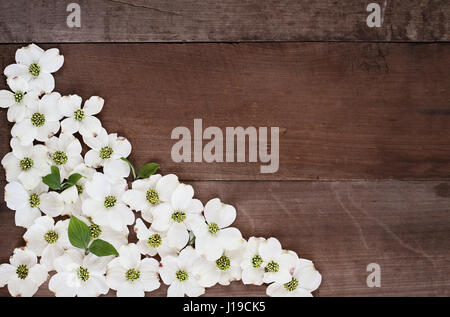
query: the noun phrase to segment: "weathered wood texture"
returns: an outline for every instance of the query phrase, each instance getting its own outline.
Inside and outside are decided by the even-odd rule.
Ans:
[[[84,98],[96,95],[104,96],[106,103],[100,117],[106,129],[129,138],[135,149],[131,158],[138,165],[151,161],[163,162],[163,172],[176,172],[182,179],[197,180],[269,179],[275,180],[328,179],[444,179],[450,177],[450,74],[450,44],[278,43],[253,44],[95,44],[76,44],[56,45],[66,57],[66,63],[56,75],[56,91],[67,94],[76,92]],[[276,174],[260,174],[260,163],[174,163],[171,158],[171,146],[177,142],[171,139],[171,130],[180,126],[189,127],[193,135],[193,118],[203,118],[203,127],[216,126],[225,131],[225,127],[257,127],[280,126],[280,167]],[[2,109],[0,153],[8,152],[10,124],[6,124],[6,111]],[[1,45],[0,50],[0,68],[12,63],[16,45]],[[3,78],[0,89],[6,85]]]
[[[35,1],[23,0],[0,0],[0,42],[8,43],[27,42],[143,42],[266,41],[444,41],[450,40],[450,2],[446,0],[375,1],[361,0],[332,1],[328,0],[311,1],[307,0],[209,0],[205,1],[185,0],[166,1],[162,0],[83,0],[75,1],[81,5],[81,28],[69,28],[66,23],[68,1],[46,0]],[[369,28],[366,23],[366,19],[369,14],[366,10],[367,5],[372,2],[379,3],[382,9],[382,28]]]
[[[97,94],[107,99],[101,118],[107,130],[128,137],[135,148],[131,159],[139,165],[149,161],[160,161],[164,173],[175,173],[193,185],[199,198],[205,203],[216,196],[238,208],[237,225],[245,236],[277,236],[285,248],[296,250],[301,256],[314,260],[324,280],[316,296],[351,296],[450,295],[450,181],[450,93],[449,88],[450,44],[285,43],[259,44],[182,44],[178,45],[158,44],[73,44],[57,45],[65,56],[66,64],[56,75],[57,90],[63,94],[78,93],[84,98]],[[280,139],[280,170],[275,174],[259,174],[260,163],[174,163],[170,157],[170,150],[175,141],[170,139],[171,130],[178,126],[192,127],[194,118],[202,118],[204,126],[217,126],[223,129],[228,126],[279,126],[282,131]],[[0,201],[0,264],[6,261],[14,248],[22,245],[23,229],[14,226],[14,214]],[[253,296],[265,294],[265,287],[247,287],[237,282],[228,287],[214,287],[206,293],[211,296]],[[381,264],[382,287],[374,289],[366,287],[366,266],[370,263]],[[6,112],[2,109],[0,123],[0,157],[8,152],[10,124],[6,124]],[[0,69],[12,62],[17,45],[0,45]],[[3,197],[4,171],[0,169],[0,197]],[[350,181],[312,181],[317,179],[373,179]],[[378,180],[383,178],[418,179],[422,181]],[[44,285],[37,295],[50,295]],[[165,295],[164,288],[149,295]],[[0,297],[9,293],[2,287]],[[0,89],[6,87],[3,79]],[[220,182],[205,180],[232,180]]]
[[[450,182],[377,181],[315,182],[218,182],[196,181],[191,183],[196,191],[196,196],[205,203],[211,198],[219,197],[224,201],[235,205],[239,213],[235,225],[242,230],[244,236],[276,236],[285,248],[295,250],[302,257],[313,259],[323,276],[323,283],[316,295],[329,296],[450,296],[450,209]],[[0,263],[6,262],[14,248],[23,245],[22,235],[25,229],[14,227],[14,212],[8,210],[3,202],[0,207]],[[234,281],[230,287],[213,287],[206,292],[210,296],[252,296],[265,294],[265,287],[250,287]],[[378,263],[381,267],[381,288],[368,288],[366,284],[367,273],[366,268],[369,263]],[[37,295],[49,295],[48,287],[44,285]],[[165,295],[166,287],[158,291],[149,295]],[[0,289],[0,296],[8,294],[6,289]],[[0,183],[3,192],[4,182]]]

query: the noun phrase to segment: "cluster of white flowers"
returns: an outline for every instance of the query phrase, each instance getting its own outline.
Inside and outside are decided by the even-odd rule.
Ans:
[[[153,174],[140,178],[135,176],[134,167],[125,159],[131,154],[131,144],[127,139],[114,133],[109,134],[95,116],[102,110],[104,103],[102,98],[94,96],[83,102],[78,95],[62,96],[53,90],[55,85],[52,74],[62,67],[64,59],[55,48],[45,51],[33,44],[17,50],[14,63],[4,70],[10,90],[0,90],[0,107],[8,108],[7,119],[14,124],[11,131],[11,151],[0,161],[6,171],[5,199],[8,207],[15,211],[15,224],[27,229],[24,238],[26,246],[15,250],[9,264],[0,264],[0,287],[7,286],[12,296],[32,296],[51,274],[48,288],[58,296],[99,296],[115,289],[118,296],[141,296],[160,287],[160,278],[168,287],[168,296],[199,296],[205,293],[205,288],[240,280],[245,284],[261,285],[267,282],[267,294],[271,296],[309,296],[321,284],[321,276],[311,261],[299,258],[295,252],[284,250],[278,240],[252,237],[246,241],[239,230],[232,225],[236,217],[236,208],[215,198],[203,205],[194,195],[194,187],[180,182],[177,176]],[[118,255],[97,256],[91,247],[85,250],[75,247],[68,233],[71,219],[75,217],[89,227],[88,239],[102,239],[110,244]],[[129,225],[136,231],[138,243],[129,243]],[[129,190],[127,179],[131,172],[135,177]],[[80,138],[89,149],[83,157]],[[53,173],[58,179],[45,179]],[[72,176],[77,174],[82,177],[74,181]],[[138,211],[143,219],[135,217]],[[60,173],[54,174],[55,166]]]

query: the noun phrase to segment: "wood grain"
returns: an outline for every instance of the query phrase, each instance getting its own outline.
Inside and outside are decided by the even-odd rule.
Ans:
[[[56,75],[56,90],[64,94],[77,93],[85,99],[93,95],[100,95],[107,101],[100,117],[107,130],[129,138],[135,149],[130,159],[139,166],[151,160],[163,163],[163,172],[176,172],[182,179],[197,180],[223,180],[388,179],[450,179],[450,77],[448,71],[450,64],[450,44],[283,43],[259,44],[76,44],[56,45],[64,55],[66,63]],[[203,127],[216,126],[225,131],[225,127],[280,127],[280,167],[276,174],[260,174],[260,163],[174,163],[170,155],[172,146],[178,141],[171,139],[171,130],[180,126],[188,127],[193,135],[193,118],[203,118]],[[1,109],[0,154],[9,152],[9,132],[11,125],[6,124],[6,111]],[[17,45],[1,45],[0,50],[0,68],[12,63]],[[3,79],[0,88],[7,87]]]
[[[382,41],[429,42],[450,40],[450,3],[446,0],[375,1],[382,7],[382,28],[369,28],[366,24],[368,0],[331,1],[327,0],[264,0],[210,0],[204,1],[182,0],[167,1],[161,0],[80,0],[75,2],[81,5],[81,28],[69,28],[66,23],[67,16],[66,7],[71,2],[52,0],[29,1],[25,0],[0,0],[0,42],[7,43],[30,42],[198,42],[287,41]]]
[[[65,56],[66,64],[56,75],[56,90],[64,94],[77,93],[84,98],[99,94],[107,100],[100,117],[106,128],[130,139],[135,149],[131,158],[138,166],[148,161],[161,162],[163,173],[175,173],[195,187],[197,197],[205,203],[216,196],[238,208],[236,225],[246,236],[276,236],[285,248],[295,250],[303,257],[312,259],[323,275],[323,283],[316,296],[450,296],[450,213],[449,209],[450,195],[450,95],[449,86],[450,44],[312,43],[255,43],[248,44],[57,44]],[[282,132],[280,139],[280,170],[275,174],[259,174],[260,163],[175,163],[170,159],[170,150],[175,141],[170,139],[171,130],[178,126],[192,127],[194,118],[202,118],[205,126],[217,126],[223,129],[228,126],[279,126]],[[0,263],[7,261],[14,248],[22,245],[23,229],[14,226],[14,213],[6,208],[4,201],[0,199]],[[265,294],[265,287],[250,287],[235,281],[230,287],[213,287],[206,293],[210,296],[256,296]],[[6,123],[6,110],[0,110],[0,157],[9,152],[10,124]],[[381,264],[382,288],[366,287],[366,268],[369,263]],[[0,68],[12,63],[17,45],[0,45]],[[5,173],[0,168],[0,197],[3,197]],[[47,297],[50,293],[45,284],[37,295]],[[165,288],[148,295],[165,295]],[[8,291],[2,287],[0,296],[8,296]],[[0,89],[7,87],[2,79]]]
[[[308,182],[235,181],[225,182],[197,181],[189,183],[195,187],[197,197],[205,204],[210,198],[220,197],[222,201],[236,205],[238,215],[235,226],[241,229],[244,236],[277,236],[284,248],[295,250],[302,257],[312,259],[323,276],[323,283],[316,294],[320,296],[450,296],[450,209],[450,182],[420,181],[364,181]],[[3,202],[0,206],[0,263],[6,262],[15,247],[21,246],[24,230],[14,226],[14,212],[8,210]],[[265,294],[265,287],[245,286],[235,281],[230,287],[213,287],[206,292],[210,296],[256,296]],[[381,288],[367,288],[366,283],[367,273],[366,268],[369,263],[378,263],[381,267]],[[47,286],[43,286],[37,295],[50,295]],[[166,288],[164,287],[149,296],[165,295]],[[8,295],[4,287],[0,292],[0,296]],[[0,183],[3,192],[4,182]]]

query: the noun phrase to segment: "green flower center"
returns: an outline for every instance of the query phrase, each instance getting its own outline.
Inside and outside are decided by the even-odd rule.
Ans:
[[[81,121],[85,118],[85,114],[83,110],[79,109],[79,110],[74,111],[74,119],[78,121]]]
[[[189,275],[183,270],[178,270],[176,273],[176,278],[181,282],[186,281],[188,279]]]
[[[80,266],[77,271],[78,276],[82,281],[86,282],[90,277],[89,271],[85,268],[81,266]]]
[[[227,256],[223,255],[218,259],[216,261],[216,266],[221,270],[226,270],[230,268],[230,260]]]
[[[29,66],[29,72],[32,76],[36,77],[39,76],[41,69],[39,65],[35,63],[34,63]]]
[[[255,268],[260,268],[263,262],[263,260],[260,255],[258,255],[258,254],[254,256],[251,261],[252,262],[252,266]]]
[[[83,193],[83,189],[82,185],[77,184],[75,185],[77,189],[78,195],[81,195]]]
[[[125,275],[126,279],[132,282],[140,278],[140,271],[135,269],[130,269],[126,271]]]
[[[18,266],[16,270],[17,277],[23,280],[24,279],[28,276],[29,270],[27,266],[27,265],[22,264]]]
[[[162,243],[162,237],[158,234],[153,234],[148,238],[147,245],[150,247],[155,248],[159,247]]]
[[[45,123],[46,120],[44,115],[41,113],[37,112],[32,115],[31,120],[32,125],[36,126],[37,127],[42,127]]]
[[[289,291],[293,291],[298,288],[299,283],[297,279],[296,278],[292,278],[290,282],[284,284],[285,289]]]
[[[58,165],[62,165],[68,162],[68,157],[66,153],[62,151],[57,151],[52,154],[52,160]]]
[[[19,163],[20,168],[25,171],[26,171],[32,168],[34,163],[32,159],[30,158],[23,158]]]
[[[156,190],[154,189],[149,189],[146,193],[146,199],[150,204],[154,205],[158,203],[159,201],[159,196]]]
[[[117,198],[114,196],[108,196],[105,198],[104,205],[107,208],[111,208],[115,206],[117,201]]]
[[[101,149],[99,153],[100,158],[104,160],[107,159],[108,159],[112,156],[113,152],[113,149],[111,147],[107,146],[106,146],[102,148]]]
[[[45,241],[49,244],[51,244],[55,243],[58,239],[58,234],[54,231],[48,231],[44,236]]]
[[[268,272],[275,273],[279,271],[279,264],[277,262],[273,261],[269,262],[265,268],[266,272]]]
[[[173,221],[178,222],[176,223],[180,223],[182,222],[186,219],[186,215],[185,212],[181,211],[177,211],[173,213],[171,217]]]
[[[16,92],[14,95],[14,99],[16,103],[20,103],[22,100],[24,96],[25,95],[21,92]]]
[[[95,239],[99,237],[102,232],[102,231],[99,225],[95,224],[93,224],[89,226],[90,232],[90,236]]]
[[[35,208],[39,206],[40,204],[40,199],[39,195],[38,195],[34,193],[30,195],[29,200],[29,204],[31,208]]]
[[[212,234],[216,234],[219,230],[219,226],[215,223],[210,223],[208,227],[208,231]]]

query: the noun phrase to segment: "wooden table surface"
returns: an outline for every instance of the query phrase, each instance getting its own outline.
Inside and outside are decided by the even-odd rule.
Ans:
[[[100,117],[106,129],[127,137],[133,145],[132,161],[139,165],[149,161],[160,162],[163,174],[174,173],[194,187],[197,197],[205,203],[215,196],[237,207],[237,225],[245,236],[276,236],[285,248],[295,250],[300,256],[312,259],[324,278],[316,296],[450,296],[450,290],[450,3],[444,0],[382,1],[384,22],[382,28],[370,29],[365,24],[367,1],[353,0],[341,4],[328,0],[238,1],[161,1],[78,1],[82,10],[82,27],[71,29],[66,26],[66,3],[61,1],[0,1],[0,69],[14,62],[14,51],[24,43],[35,42],[45,48],[58,47],[65,57],[65,65],[55,76],[56,90],[62,94],[77,93],[85,99],[95,94],[107,100]],[[203,127],[280,127],[280,167],[276,174],[260,174],[260,163],[174,163],[169,155],[172,147],[171,130],[179,125],[193,129],[194,118],[203,118]],[[23,245],[23,229],[14,226],[14,212],[8,210],[2,198],[0,202],[0,263],[6,262],[15,247]],[[265,294],[265,287],[247,286],[235,281],[228,287],[217,286],[207,290],[209,296],[256,296]],[[0,157],[9,152],[10,126],[6,119],[6,110],[0,110]],[[368,263],[378,263],[381,268],[381,288],[369,288],[366,284]],[[0,171],[0,197],[4,197],[5,173]],[[44,284],[36,295],[46,296],[51,294]],[[149,295],[165,295],[165,288]],[[1,78],[0,89],[6,89],[6,81]],[[1,288],[0,296],[8,295],[6,288]]]

